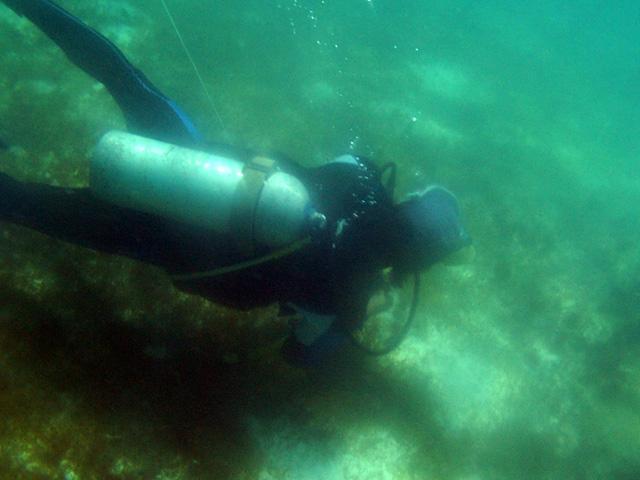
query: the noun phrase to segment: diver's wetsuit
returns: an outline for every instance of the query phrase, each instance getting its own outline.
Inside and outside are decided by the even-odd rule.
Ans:
[[[282,168],[298,177],[308,188],[315,208],[327,216],[327,226],[304,248],[285,257],[244,270],[213,278],[176,282],[177,287],[227,305],[245,309],[276,302],[291,303],[316,314],[336,316],[342,320],[334,323],[334,329],[356,324],[364,318],[370,285],[383,267],[388,266],[389,249],[400,226],[395,225],[393,201],[381,183],[379,171],[370,162],[346,155],[337,161],[315,169],[305,169],[290,162],[281,162]],[[48,235],[103,252],[122,255],[162,267],[171,274],[201,272],[246,259],[233,239],[157,216],[115,206],[95,198],[88,188],[72,189],[16,181],[0,173],[0,219],[32,228]],[[181,145],[204,148],[195,128],[176,104],[158,91],[141,72],[134,68],[111,42],[56,5],[46,0],[3,0],[5,4],[32,21],[64,50],[71,61],[103,83],[123,110],[130,132]],[[247,161],[252,153],[238,151],[236,158]]]

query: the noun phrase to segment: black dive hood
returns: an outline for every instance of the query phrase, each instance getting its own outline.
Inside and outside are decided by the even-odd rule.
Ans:
[[[398,218],[401,231],[399,241],[399,267],[401,271],[408,272],[422,271],[468,246],[473,242],[463,226],[458,202],[456,198],[449,190],[437,185],[432,185],[420,193],[410,195],[408,199],[398,204]]]

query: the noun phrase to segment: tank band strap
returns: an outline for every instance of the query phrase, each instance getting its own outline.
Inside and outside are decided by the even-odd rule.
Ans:
[[[235,192],[233,202],[232,216],[230,219],[230,230],[236,239],[238,245],[242,252],[248,256],[253,254],[255,249],[254,232],[254,220],[255,212],[260,195],[265,182],[271,174],[277,170],[276,161],[268,157],[260,156],[256,156],[247,162],[243,169],[243,178],[239,183]]]

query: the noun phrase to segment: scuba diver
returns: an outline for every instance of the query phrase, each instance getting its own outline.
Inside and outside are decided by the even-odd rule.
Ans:
[[[458,200],[444,187],[431,186],[398,203],[393,203],[394,164],[378,168],[373,162],[355,155],[343,155],[320,167],[305,168],[279,155],[268,155],[229,146],[206,144],[186,114],[132,65],[112,42],[49,0],[1,0],[16,13],[29,19],[65,52],[68,59],[105,86],[124,114],[128,132],[109,132],[101,139],[91,159],[90,187],[73,189],[19,181],[0,173],[0,221],[22,225],[67,242],[152,264],[166,270],[176,288],[234,308],[246,309],[278,303],[282,315],[292,314],[292,332],[282,347],[286,359],[297,365],[315,366],[354,338],[354,332],[365,323],[373,294],[414,278],[414,297],[408,318],[415,314],[420,273],[469,246],[472,241],[462,225]],[[386,353],[397,345],[408,328],[409,320],[396,339],[375,353]]]

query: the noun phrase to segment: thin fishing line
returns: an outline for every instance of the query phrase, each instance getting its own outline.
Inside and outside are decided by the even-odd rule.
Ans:
[[[215,115],[223,130],[226,130],[224,123],[219,113],[214,100],[208,89],[198,68],[178,28],[173,16],[166,3],[165,0],[160,0],[163,7],[187,57],[191,64],[208,101]]]

